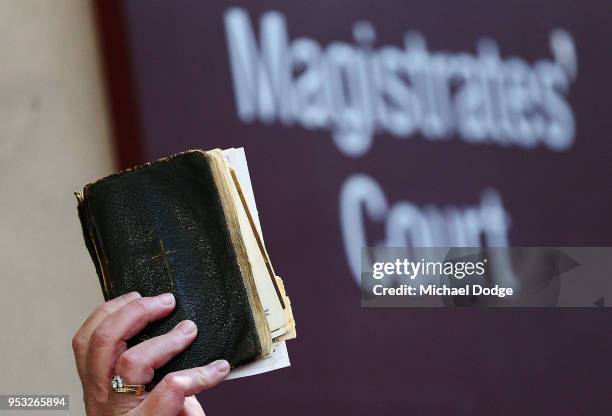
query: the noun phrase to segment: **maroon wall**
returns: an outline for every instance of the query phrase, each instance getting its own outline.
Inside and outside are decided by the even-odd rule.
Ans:
[[[98,2],[98,15],[121,167],[191,148],[241,147],[246,149],[268,249],[292,299],[300,337],[289,345],[293,367],[251,379],[232,381],[201,396],[210,414],[390,414],[523,415],[610,413],[611,313],[605,310],[507,309],[503,310],[361,309],[350,254],[365,244],[456,244],[473,241],[491,245],[611,245],[612,169],[610,59],[612,15],[608,1],[437,0],[399,2],[362,0],[313,2],[184,0],[169,2]]]

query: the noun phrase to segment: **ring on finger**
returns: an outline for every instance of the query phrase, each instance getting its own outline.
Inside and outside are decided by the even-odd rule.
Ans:
[[[121,376],[117,375],[113,375],[111,382],[111,387],[114,392],[119,393],[135,395],[139,396],[144,394],[145,390],[145,385],[139,384],[126,384]]]

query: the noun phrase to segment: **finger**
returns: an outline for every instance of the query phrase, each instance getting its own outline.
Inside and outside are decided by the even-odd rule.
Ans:
[[[94,330],[90,339],[89,348],[87,355],[88,380],[98,386],[107,389],[113,374],[113,368],[118,357],[125,349],[127,340],[138,333],[150,322],[161,318],[171,313],[175,305],[174,295],[168,293],[152,297],[145,297],[134,300],[125,305],[110,315]]]
[[[204,412],[201,405],[195,396],[190,396],[185,398],[184,404],[182,409],[178,415],[179,416],[204,416]]]
[[[171,331],[165,334],[145,341],[129,349],[119,356],[115,366],[115,372],[123,377],[128,384],[147,384],[153,379],[154,369],[159,368],[190,345],[197,335],[197,327],[192,321],[186,320],[180,323]]]
[[[183,408],[186,397],[194,395],[203,390],[214,386],[222,381],[229,373],[229,365],[227,361],[223,360],[218,360],[204,367],[194,368],[167,374],[138,407],[144,412],[144,414],[176,415]]]
[[[123,306],[135,299],[139,298],[140,294],[136,292],[130,292],[102,304],[92,312],[75,334],[72,340],[72,345],[74,352],[79,376],[83,379],[87,351],[91,335],[95,328],[108,316]]]

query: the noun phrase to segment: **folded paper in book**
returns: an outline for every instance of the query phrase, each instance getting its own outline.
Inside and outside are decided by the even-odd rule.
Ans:
[[[233,170],[245,208],[243,212],[248,215],[258,243],[258,247],[263,252],[266,265],[258,270],[272,270],[263,243],[260,223],[244,149],[240,148],[232,148],[223,151],[224,158]],[[279,330],[283,323],[287,324],[286,316],[281,305],[282,297],[277,296],[276,284],[282,285],[282,281],[273,281],[266,275],[261,279],[255,279],[263,306],[273,335]],[[274,342],[271,354],[267,357],[232,370],[227,379],[243,377],[271,371],[289,366],[290,362],[286,345],[284,340],[279,340]],[[294,327],[293,322],[288,323]]]

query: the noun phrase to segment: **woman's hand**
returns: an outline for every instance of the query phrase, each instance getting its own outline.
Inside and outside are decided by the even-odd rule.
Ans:
[[[168,333],[145,341],[127,350],[126,341],[139,332],[150,322],[167,316],[175,308],[175,300],[172,294],[164,294],[153,297],[142,297],[134,291],[104,303],[91,314],[75,335],[72,342],[78,371],[83,387],[86,411],[88,416],[145,415],[172,416],[177,415],[204,415],[203,409],[193,395],[220,382],[229,374],[229,364],[221,359],[206,366],[167,374],[150,393],[140,396],[113,392],[110,380],[114,374],[120,375],[127,384],[147,384],[153,379],[154,371],[190,345],[196,337],[197,329],[192,321],[183,321]]]

